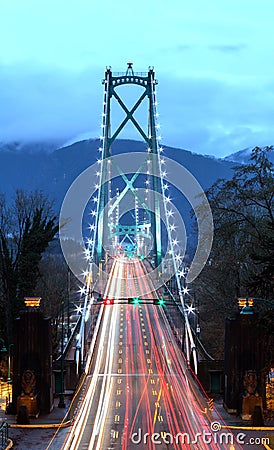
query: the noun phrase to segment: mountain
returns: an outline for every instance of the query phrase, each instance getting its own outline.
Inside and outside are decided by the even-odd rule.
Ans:
[[[58,216],[64,198],[73,181],[86,169],[95,163],[100,156],[99,149],[101,142],[96,139],[88,139],[61,147],[59,142],[44,142],[27,144],[19,143],[0,144],[0,194],[4,193],[9,204],[17,189],[22,189],[28,191],[41,190],[53,200],[56,213]],[[210,187],[217,179],[222,178],[228,179],[232,176],[235,163],[247,162],[251,149],[246,149],[229,156],[224,159],[218,159],[211,156],[205,156],[178,148],[164,146],[163,156],[176,161],[192,173],[204,190]],[[179,211],[185,225],[190,247],[195,248],[195,240],[192,236],[193,224],[190,213],[191,208],[188,202],[173,189],[169,189],[172,201]],[[129,140],[116,140],[112,146],[113,154],[132,152],[143,152],[146,146],[144,142]],[[90,220],[89,211],[95,207],[92,201],[92,208],[87,208],[83,221],[83,229],[87,229]],[[98,179],[96,175],[90,184],[94,186]],[[189,254],[193,251],[188,247]]]
[[[0,192],[4,193],[9,200],[18,188],[28,190],[41,189],[55,200],[58,211],[66,192],[73,181],[86,168],[95,163],[99,155],[98,149],[100,145],[100,141],[96,139],[89,139],[64,147],[57,148],[53,152],[54,143],[33,143],[28,145],[17,143],[0,145]],[[230,178],[233,162],[195,154],[181,149],[164,146],[164,155],[180,163],[194,175],[204,189],[208,188],[219,178]],[[125,140],[115,140],[113,147],[113,154],[119,153],[144,151],[145,144],[139,141]]]
[[[4,193],[8,202],[10,202],[15,193],[16,189],[31,190],[39,189],[46,193],[53,200],[56,213],[58,216],[64,198],[73,181],[86,169],[95,163],[100,156],[98,149],[101,145],[99,140],[90,139],[68,145],[49,152],[49,144],[39,145],[39,151],[36,152],[26,146],[20,150],[18,144],[15,148],[10,145],[6,148],[2,147],[0,151],[0,193]],[[164,146],[163,156],[174,160],[186,168],[198,181],[204,190],[209,187],[219,178],[231,178],[233,163],[215,158],[195,154],[185,150]],[[188,236],[192,234],[193,221],[190,214],[191,207],[186,199],[174,189],[170,189],[169,193],[175,206],[180,212]],[[113,154],[131,152],[143,152],[146,146],[143,142],[130,140],[116,140],[112,146]],[[87,229],[90,221],[90,210],[95,208],[92,200],[92,206],[86,209],[83,219],[83,229]],[[96,175],[90,184],[94,186],[98,179]]]
[[[60,145],[60,141],[49,141],[47,142],[32,142],[28,143],[22,142],[16,142],[4,143],[0,142],[0,193],[4,193],[8,201],[14,196],[16,189],[32,190],[37,189],[44,189],[45,186],[40,186],[41,180],[41,173],[49,171],[49,166],[50,154]],[[47,187],[44,192],[48,192]]]
[[[62,143],[62,141],[58,140],[52,140],[44,142],[39,141],[27,142],[10,142],[8,143],[0,142],[0,151],[6,152],[10,152],[14,154],[16,154],[20,152],[31,153],[44,152],[49,153],[57,149]]]
[[[100,156],[98,149],[101,144],[99,140],[90,139],[74,143],[68,146],[58,148],[52,151],[52,143],[38,143],[36,152],[32,143],[30,146],[17,144],[2,145],[0,149],[0,193],[4,193],[9,204],[17,188],[29,191],[37,189],[41,190],[54,200],[54,208],[58,216],[64,198],[73,181],[86,169],[95,163]],[[174,160],[186,168],[198,181],[204,190],[211,186],[219,178],[231,178],[234,164],[232,162],[192,153],[182,149],[164,146],[163,156]],[[191,247],[195,247],[196,238],[191,237],[193,230],[193,220],[190,214],[191,207],[186,199],[175,190],[171,188],[169,193],[182,218],[188,238],[188,253],[191,254]],[[143,142],[130,140],[116,140],[112,146],[113,154],[131,152],[143,152],[146,146]],[[95,208],[92,201],[92,207],[87,207],[82,222],[83,230],[87,229],[90,221],[90,210]],[[93,187],[98,180],[96,176],[90,182]]]
[[[224,158],[224,161],[235,162],[233,163],[242,164],[247,164],[251,155],[253,147],[249,147],[244,149],[230,155]],[[269,152],[268,156],[270,161],[273,163],[274,163],[274,152]]]

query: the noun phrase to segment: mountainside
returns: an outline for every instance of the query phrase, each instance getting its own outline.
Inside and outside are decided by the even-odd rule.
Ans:
[[[253,147],[249,147],[249,148],[244,149],[230,155],[229,155],[223,159],[226,161],[233,162],[239,164],[247,164],[249,161]],[[274,163],[274,152],[272,151],[273,152],[269,152],[268,156],[270,161],[273,163]]]
[[[98,149],[101,141],[89,139],[66,147],[62,147],[52,151],[54,144],[33,144],[21,146],[16,144],[1,145],[0,150],[0,192],[5,194],[9,200],[17,188],[28,190],[41,189],[56,201],[56,207],[58,211],[68,188],[78,175],[89,166],[95,163],[100,156]],[[163,156],[173,159],[182,165],[191,172],[205,190],[219,178],[229,178],[232,174],[231,169],[234,165],[232,162],[196,154],[180,149],[164,146]],[[129,140],[116,140],[113,146],[113,154],[119,153],[144,151],[146,145],[142,142]]]
[[[41,190],[53,200],[56,213],[58,216],[64,198],[73,181],[86,169],[97,162],[101,155],[98,149],[102,143],[98,140],[90,139],[74,143],[68,146],[58,148],[52,152],[52,143],[40,143],[36,152],[34,146],[15,144],[0,147],[0,193],[4,193],[9,204],[17,189],[23,189],[28,191],[37,189]],[[235,165],[235,162],[197,154],[181,149],[164,146],[163,156],[176,161],[189,171],[196,179],[204,190],[208,188],[219,178],[230,179],[233,173],[232,169]],[[197,236],[193,233],[195,221],[190,214],[191,206],[185,198],[175,189],[171,188],[168,192],[174,205],[178,209],[186,230],[187,240],[187,254],[192,256],[196,245]],[[120,153],[133,152],[144,152],[146,147],[144,142],[129,140],[116,140],[112,147],[113,155]],[[92,200],[90,206],[85,211],[82,222],[84,234],[89,227],[91,209],[95,208]],[[90,181],[92,187],[99,181],[94,172],[94,179]],[[172,173],[168,174],[172,181]]]
[[[49,140],[51,141],[46,141],[20,142],[16,142],[18,141],[6,143],[0,142],[0,151],[8,152],[12,152],[13,154],[17,154],[20,152],[31,153],[44,152],[48,153],[52,152],[58,148],[63,142],[59,140]]]

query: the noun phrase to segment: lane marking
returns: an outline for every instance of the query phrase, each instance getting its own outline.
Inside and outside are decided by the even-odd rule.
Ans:
[[[160,405],[160,400],[162,393],[162,388],[160,388],[160,389],[157,400],[155,403],[155,411],[154,415],[153,424],[157,423],[156,422],[156,418],[158,413],[158,421],[163,421],[163,419],[161,415],[159,415]],[[161,419],[161,420],[159,419],[160,417]]]
[[[119,432],[113,429],[111,431],[111,438],[114,439],[118,439],[119,435]]]

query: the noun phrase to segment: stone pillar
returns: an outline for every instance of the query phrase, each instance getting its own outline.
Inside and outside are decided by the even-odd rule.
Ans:
[[[53,409],[52,360],[51,326],[49,318],[44,318],[39,308],[39,302],[32,303],[28,298],[27,308],[20,313],[20,317],[15,320],[15,328],[13,370],[13,395],[12,408],[14,413],[17,413],[20,406],[26,406],[28,411],[29,416],[36,416],[40,413],[48,413]]]
[[[258,325],[258,318],[257,314],[239,314],[234,317],[226,320],[225,346],[224,395],[224,404],[228,412],[233,413],[241,413],[244,419],[250,419],[255,406],[262,406],[262,399],[264,395],[263,389],[264,383],[263,377],[264,361],[264,353],[265,339],[261,330]]]

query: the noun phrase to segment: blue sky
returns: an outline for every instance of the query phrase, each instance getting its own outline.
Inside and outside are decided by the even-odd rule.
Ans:
[[[106,66],[111,65],[113,72],[125,70],[127,61],[133,61],[135,71],[147,71],[149,66],[154,66],[159,83],[157,92],[163,144],[184,148],[198,153],[224,156],[249,146],[274,144],[274,41],[272,37],[274,4],[272,0],[251,1],[243,0],[193,0],[189,2],[183,0],[157,1],[109,1],[100,2],[80,0],[0,0],[0,33],[0,141],[58,138],[65,141],[86,133],[93,137],[99,137],[100,131],[103,91],[101,83]]]

